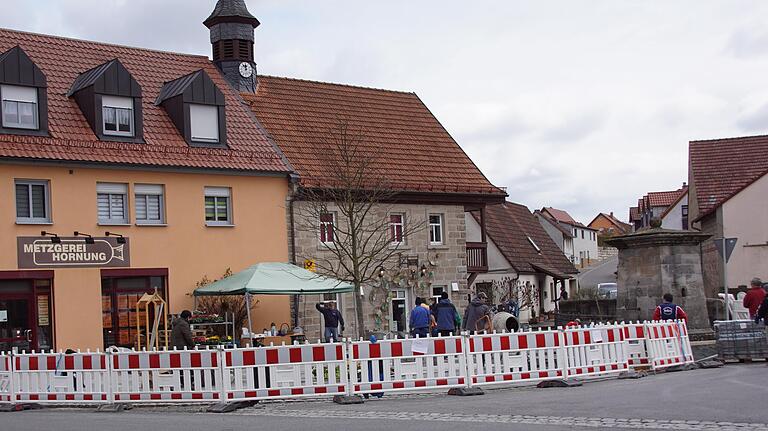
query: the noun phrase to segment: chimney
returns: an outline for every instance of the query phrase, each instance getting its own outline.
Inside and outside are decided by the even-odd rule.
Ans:
[[[261,24],[248,10],[244,0],[218,0],[213,12],[203,23],[210,31],[210,39],[212,46],[212,57],[215,64],[223,73],[232,86],[239,92],[255,92],[256,84],[256,66],[254,60],[254,29]]]

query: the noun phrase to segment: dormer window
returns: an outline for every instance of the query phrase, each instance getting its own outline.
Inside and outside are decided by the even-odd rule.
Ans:
[[[38,129],[38,110],[37,89],[33,87],[26,87],[2,85],[0,88],[0,97],[2,100],[2,127],[7,128],[30,129],[34,130]]]
[[[47,111],[47,86],[46,77],[19,46],[0,54],[0,134],[41,135],[47,135],[48,130]]]
[[[190,104],[190,122],[191,140],[195,142],[208,143],[219,143],[218,106]]]
[[[155,103],[163,107],[185,140],[190,146],[221,147],[226,146],[226,113],[224,96],[205,71],[199,70],[190,74],[164,84]]]
[[[143,143],[142,95],[141,87],[119,60],[115,59],[87,71],[78,76],[67,95],[74,98],[95,134],[102,140]]]
[[[133,99],[124,97],[102,96],[102,105],[103,131],[105,135],[128,136],[133,136],[134,125]]]

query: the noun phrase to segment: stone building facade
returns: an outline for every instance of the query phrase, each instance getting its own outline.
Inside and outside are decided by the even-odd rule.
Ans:
[[[416,297],[434,298],[444,290],[461,313],[468,304],[466,241],[465,211],[463,206],[456,205],[378,204],[372,217],[387,219],[390,214],[404,214],[405,223],[412,223],[415,231],[405,238],[403,244],[392,244],[397,252],[384,267],[385,276],[363,286],[362,299],[364,320],[363,325],[365,333],[403,335],[409,331],[408,320]],[[296,308],[299,326],[304,330],[308,340],[317,340],[322,336],[323,318],[314,306],[321,301],[336,300],[345,322],[345,335],[356,335],[357,331],[354,296],[361,292],[353,292],[336,295],[315,295],[299,296]],[[301,265],[306,260],[314,260],[320,268],[327,262],[335,262],[336,255],[320,242],[319,229],[310,230],[305,228],[309,217],[307,207],[313,204],[296,200],[294,204],[294,243],[296,264]],[[441,215],[443,237],[442,244],[431,244],[428,221],[429,215]],[[328,210],[333,213],[334,208],[329,205]],[[427,269],[422,276],[422,266]]]

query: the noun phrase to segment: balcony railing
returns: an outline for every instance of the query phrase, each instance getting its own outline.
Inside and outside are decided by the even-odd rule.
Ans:
[[[466,242],[467,262],[467,273],[473,273],[488,272],[487,243],[479,242]]]

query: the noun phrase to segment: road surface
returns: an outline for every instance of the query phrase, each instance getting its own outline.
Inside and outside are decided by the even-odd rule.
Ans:
[[[579,277],[579,288],[595,288],[599,283],[616,282],[617,280],[615,274],[618,268],[618,256],[614,256],[609,258],[608,258],[596,265],[588,268],[580,272]]]
[[[272,431],[313,430],[462,431],[509,430],[553,431],[566,429],[570,431],[628,429],[705,430],[723,431],[730,430],[768,431],[768,410],[765,405],[768,394],[768,368],[764,362],[730,366],[724,368],[652,375],[638,380],[607,380],[585,383],[583,387],[547,389],[525,388],[488,390],[484,396],[461,398],[442,394],[390,395],[355,406],[338,406],[328,400],[275,402],[264,403],[235,413],[221,415],[202,413],[200,407],[171,407],[139,408],[123,413],[96,413],[91,410],[43,410],[0,414],[0,428],[4,431],[54,430],[60,431],[101,430],[233,431],[238,430],[263,430]]]

